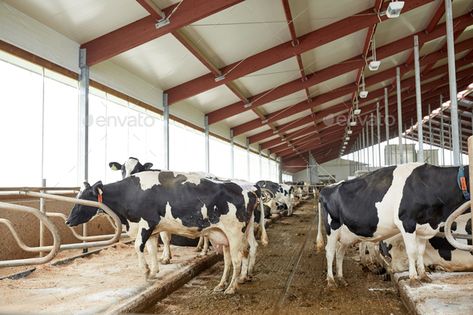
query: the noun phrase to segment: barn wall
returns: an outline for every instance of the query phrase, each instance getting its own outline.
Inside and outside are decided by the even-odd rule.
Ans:
[[[293,181],[297,182],[299,181],[303,181],[308,183],[309,181],[309,176],[307,168],[293,174]]]
[[[352,175],[355,167],[355,162],[338,158],[334,160],[321,164],[319,168],[319,176],[330,175],[334,176],[336,181],[346,180],[350,176]]]
[[[2,217],[11,221],[20,237],[27,246],[39,246],[39,220],[31,214],[8,210],[2,210]],[[37,257],[38,253],[31,253],[23,251],[17,244],[7,227],[0,223],[0,249],[0,260],[15,259]],[[88,224],[88,234],[93,235],[106,234],[115,233],[109,222],[105,217],[98,217]],[[51,218],[51,221],[55,224],[58,229],[62,243],[72,243],[79,242],[65,224],[63,219],[59,218]],[[68,215],[73,205],[65,202],[50,200],[46,200],[45,209],[49,212],[59,212]],[[5,200],[1,201],[33,207],[39,209],[39,199]],[[46,228],[45,239],[45,245],[52,245],[52,237]],[[78,234],[81,235],[82,228],[80,226],[75,228]]]

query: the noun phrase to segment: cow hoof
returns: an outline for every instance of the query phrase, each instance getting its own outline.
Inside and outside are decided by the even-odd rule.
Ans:
[[[342,277],[338,277],[337,280],[342,286],[346,287],[348,286],[348,282],[343,278]]]
[[[239,284],[242,284],[246,282],[250,282],[251,281],[251,277],[247,276],[243,277],[238,278],[238,280],[237,280]]]
[[[422,285],[421,281],[417,278],[410,278],[409,281],[409,286],[415,288],[420,287]]]
[[[203,257],[207,256],[207,252],[205,251],[201,251],[198,255],[199,257]]]
[[[227,285],[226,283],[224,284],[220,284],[216,286],[213,290],[213,292],[220,292],[224,291]]]
[[[195,252],[201,252],[202,251],[202,247],[196,247],[195,250]]]
[[[333,290],[337,289],[337,285],[335,281],[333,280],[335,279],[328,279],[327,282],[327,287],[329,290]]]
[[[165,265],[170,264],[170,258],[161,258],[160,263]]]
[[[226,288],[228,289],[224,291],[224,294],[227,295],[231,295],[235,294],[235,288],[231,287],[228,287],[230,288]]]
[[[147,275],[146,280],[149,281],[153,281],[158,279],[157,274],[158,273],[152,274],[151,273]]]
[[[432,281],[432,280],[427,274],[423,274],[422,276],[421,274],[420,280],[421,282],[426,283],[431,283]]]

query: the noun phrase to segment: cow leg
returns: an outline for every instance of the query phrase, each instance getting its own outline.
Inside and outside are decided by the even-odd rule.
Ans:
[[[224,293],[227,294],[234,294],[238,286],[238,282],[237,279],[240,274],[241,270],[242,256],[244,256],[243,250],[245,252],[248,245],[244,236],[237,232],[229,237],[228,238],[233,269],[233,272],[230,284]],[[248,255],[248,252],[245,253]]]
[[[416,232],[412,233],[405,232],[403,228],[401,230],[408,258],[409,266],[409,277],[411,285],[415,286],[418,285],[419,278],[416,269],[416,262],[418,255],[416,236]]]
[[[159,265],[157,257],[158,249],[157,240],[158,242],[157,237],[150,237],[150,238],[146,243],[146,248],[150,257],[149,272],[148,278],[156,278],[156,276],[159,271]],[[135,245],[136,247],[136,242]]]
[[[161,263],[164,264],[169,264],[172,257],[171,254],[170,246],[171,236],[168,232],[160,232],[159,234],[163,243],[163,252],[161,258]]]
[[[209,240],[207,236],[204,236],[203,239],[203,246],[202,250],[199,255],[200,256],[206,256],[208,252],[209,248]]]
[[[422,282],[432,282],[432,281],[428,275],[426,274],[424,262],[424,254],[425,252],[427,239],[418,236],[417,239],[417,247],[418,251],[417,264],[417,271],[419,275]]]
[[[222,291],[226,288],[227,284],[227,281],[231,265],[231,261],[230,250],[228,246],[221,246],[223,247],[224,265],[224,269],[220,283],[214,288],[214,292],[218,292]]]
[[[249,252],[249,261],[248,274],[250,277],[250,279],[253,275],[256,258],[256,255],[258,244],[254,235],[254,233],[253,232],[250,236],[249,243],[250,247]]]
[[[149,273],[150,271],[145,258],[143,250],[141,248],[142,240],[142,236],[140,232],[139,232],[138,232],[135,240],[134,247],[138,257],[138,264],[140,268],[143,272],[145,276],[145,278],[149,278]],[[138,231],[141,231],[141,229],[138,229]]]
[[[247,281],[250,281],[254,266],[256,257],[256,252],[258,244],[255,238],[254,233],[255,232],[251,231],[248,236],[249,254],[246,258],[243,254],[242,261],[242,267],[240,276],[238,280],[238,283],[243,283]]]
[[[201,235],[199,238],[199,241],[197,246],[195,250],[196,252],[200,252],[202,250],[204,241],[204,236]]]
[[[343,277],[343,263],[344,257],[347,247],[347,245],[341,242],[337,243],[339,244],[338,248],[336,250],[336,264],[337,280],[344,286],[348,286],[348,284],[344,278]]]
[[[327,236],[327,244],[325,248],[326,252],[327,268],[327,284],[329,288],[335,288],[337,287],[333,274],[333,263],[337,246],[338,236],[339,231],[334,231],[332,230],[330,235]]]

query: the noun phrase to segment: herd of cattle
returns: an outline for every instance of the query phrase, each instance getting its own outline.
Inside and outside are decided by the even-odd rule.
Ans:
[[[262,244],[266,245],[268,241],[265,226],[265,219],[276,213],[291,216],[294,207],[303,199],[308,197],[308,190],[302,187],[276,183],[268,181],[260,181],[255,184],[246,181],[221,179],[209,174],[201,173],[181,173],[151,169],[152,163],[141,164],[137,158],[130,158],[123,164],[115,162],[108,164],[112,170],[121,171],[122,180],[109,184],[103,184],[99,181],[93,185],[86,183],[77,198],[102,202],[115,212],[126,227],[130,236],[135,238],[135,249],[138,256],[139,265],[147,278],[155,278],[159,270],[157,240],[158,233],[164,245],[161,263],[169,263],[172,257],[170,244],[181,245],[189,245],[190,239],[199,239],[199,248],[203,247],[202,255],[206,255],[209,240],[216,252],[223,253],[224,261],[224,271],[220,282],[213,290],[233,294],[239,283],[247,281],[251,277],[255,263],[257,244],[255,233],[260,230]],[[97,208],[83,205],[75,205],[66,222],[71,227],[90,221],[99,212]],[[149,254],[149,265],[144,256],[145,247]],[[232,266],[233,272],[229,285],[227,281]],[[177,239],[170,235],[181,236]]]
[[[87,182],[77,198],[102,202],[108,206],[118,215],[132,237],[136,237],[135,246],[140,267],[148,278],[154,278],[159,270],[157,255],[157,234],[159,233],[164,246],[161,263],[169,263],[172,257],[170,245],[196,245],[199,238],[198,247],[202,256],[207,253],[209,240],[216,252],[223,253],[224,269],[221,281],[213,290],[233,294],[239,283],[247,281],[253,273],[257,248],[256,233],[260,234],[261,243],[265,246],[268,242],[264,221],[274,213],[290,216],[298,203],[314,194],[319,196],[317,249],[321,250],[324,246],[323,229],[327,236],[326,254],[328,287],[336,287],[338,283],[346,285],[343,275],[343,259],[348,246],[360,243],[361,262],[376,262],[376,256],[383,255],[391,260],[391,268],[395,272],[408,270],[411,283],[417,286],[421,281],[430,282],[425,266],[448,271],[473,270],[473,254],[455,249],[441,234],[445,221],[452,212],[470,197],[466,186],[460,184],[461,180],[468,182],[468,168],[450,167],[438,167],[426,164],[412,163],[382,168],[353,179],[326,186],[318,192],[301,183],[280,184],[269,181],[260,181],[255,184],[246,181],[222,179],[203,173],[181,173],[151,169],[152,163],[141,164],[136,158],[129,158],[124,164],[110,163],[112,170],[122,171],[122,180],[106,185],[98,182],[91,186]],[[76,204],[66,222],[71,227],[90,221],[98,212],[97,208]],[[465,214],[459,218],[452,228],[456,233],[471,233],[471,214]],[[149,251],[150,263],[145,262],[144,247]],[[233,270],[231,281],[227,282],[231,267]],[[332,274],[335,259],[336,277]]]

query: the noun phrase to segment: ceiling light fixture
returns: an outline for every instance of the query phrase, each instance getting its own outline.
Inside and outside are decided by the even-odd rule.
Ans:
[[[368,66],[370,71],[376,71],[378,70],[381,63],[381,61],[378,61],[376,57],[376,54],[375,39],[373,35],[372,44],[372,59],[369,63]]]
[[[398,0],[390,2],[386,11],[386,16],[389,18],[395,18],[399,17],[402,10],[404,6],[404,1],[396,1]]]
[[[359,109],[359,102],[357,96],[355,99],[355,108],[353,112],[354,115],[359,115],[361,113],[361,109]]]
[[[368,94],[368,92],[365,88],[365,84],[364,73],[362,73],[362,78],[361,91],[359,93],[359,97],[363,99],[367,98]]]

